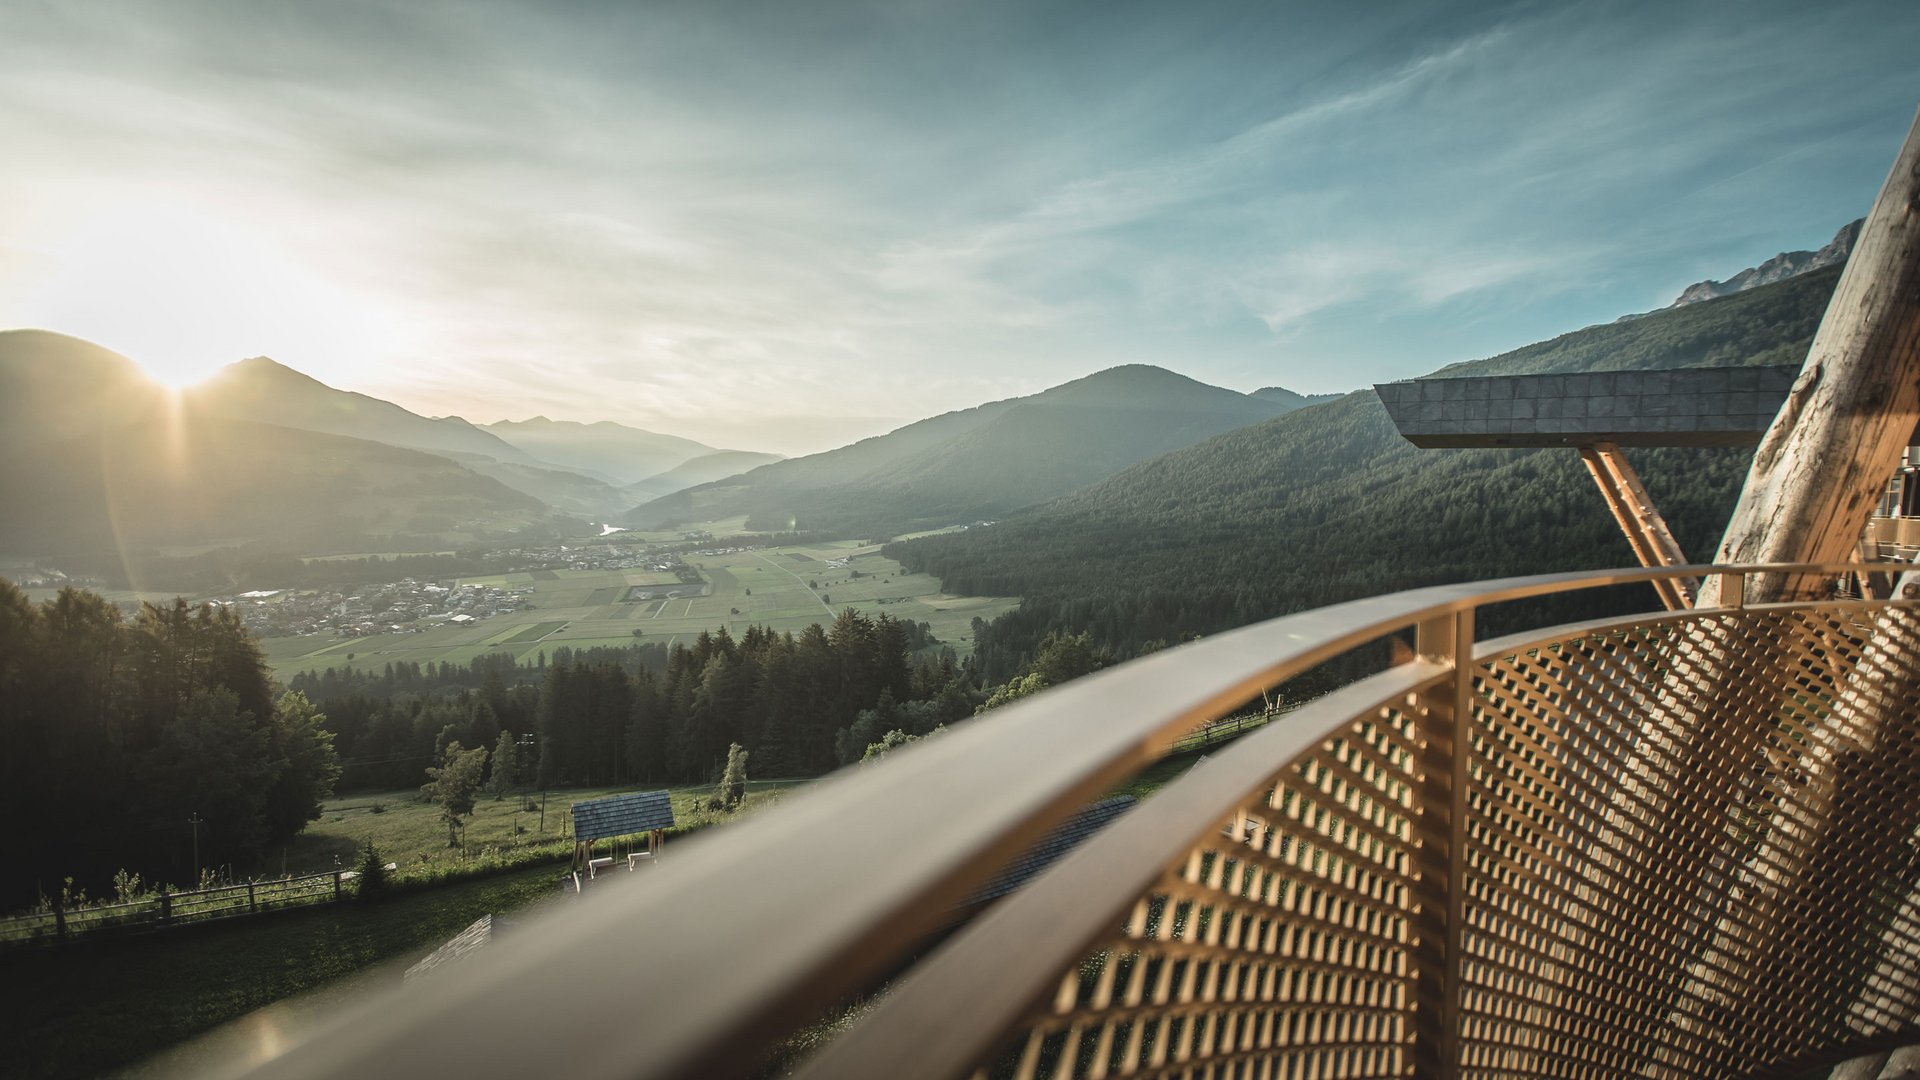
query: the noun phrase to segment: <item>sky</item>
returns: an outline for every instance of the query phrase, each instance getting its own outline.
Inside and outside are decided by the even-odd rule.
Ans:
[[[1390,3],[727,2],[358,3],[0,2],[0,328],[40,327],[96,340],[177,384],[254,354],[430,415],[618,421],[733,448],[810,453],[947,410],[1027,393],[1121,363],[1153,363],[1220,386],[1330,392],[1415,375],[1668,303],[1690,282],[1729,276],[1780,251],[1816,247],[1869,208],[1920,101],[1920,3]]]

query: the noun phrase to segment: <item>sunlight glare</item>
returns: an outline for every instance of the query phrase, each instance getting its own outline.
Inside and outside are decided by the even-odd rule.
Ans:
[[[54,270],[41,284],[36,309],[45,313],[47,328],[95,341],[130,356],[155,380],[176,388],[198,383],[228,363],[267,354],[325,379],[328,368],[361,365],[393,344],[381,312],[294,260],[265,233],[194,207],[168,203],[127,204],[92,218],[51,247]]]

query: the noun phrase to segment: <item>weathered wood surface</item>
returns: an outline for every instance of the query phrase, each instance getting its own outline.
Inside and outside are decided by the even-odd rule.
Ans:
[[[1714,561],[1719,564],[1843,560],[1855,545],[1920,416],[1920,118],[1916,118],[1871,211],[1817,333],[1801,375],[1757,451],[1747,483]],[[1820,578],[1768,578],[1748,583],[1748,602],[1764,602],[1811,594],[1822,586]],[[1707,581],[1697,603],[1707,607],[1719,605],[1717,582]]]

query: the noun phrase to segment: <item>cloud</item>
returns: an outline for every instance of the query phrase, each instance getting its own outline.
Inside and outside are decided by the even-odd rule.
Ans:
[[[1905,50],[1920,10],[1897,4],[1748,4],[1737,22],[1716,5],[1383,4],[1353,12],[1258,5],[595,5],[205,4],[45,7],[0,40],[0,116],[14,153],[0,184],[0,277],[24,281],[71,232],[135,199],[165,199],[253,231],[390,336],[348,356],[296,337],[232,342],[235,356],[266,353],[423,411],[618,419],[731,432],[760,446],[799,451],[834,426],[935,413],[1060,382],[1118,362],[1157,362],[1205,379],[1327,390],[1416,373],[1659,303],[1693,276],[1725,275],[1785,247],[1806,246],[1865,208],[1914,103]],[[0,289],[0,325],[47,316]]]

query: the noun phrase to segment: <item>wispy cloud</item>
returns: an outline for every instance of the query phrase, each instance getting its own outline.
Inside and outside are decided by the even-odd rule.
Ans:
[[[360,348],[258,325],[221,337],[220,300],[177,285],[217,351],[273,354],[320,377],[437,413],[607,418],[723,434],[740,445],[798,451],[869,433],[872,425],[1037,389],[1117,362],[1157,362],[1210,381],[1326,390],[1415,373],[1658,303],[1680,285],[1813,241],[1865,208],[1920,91],[1902,44],[1920,27],[1920,9],[1900,3],[1748,4],[1735,22],[1716,4],[1376,4],[1364,22],[1348,11],[1254,4],[1118,7],[1070,3],[871,5],[330,4],[326,9],[209,2],[40,8],[0,38],[0,118],[13,153],[0,182],[0,325],[37,324],[76,308],[31,300],[50,265],[73,263],[71,236],[136,204],[217,217],[310,277],[381,339]],[[114,327],[115,297],[99,296],[97,312],[54,329]]]

